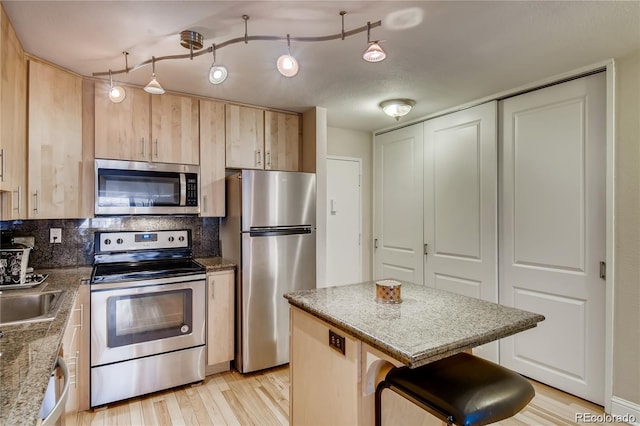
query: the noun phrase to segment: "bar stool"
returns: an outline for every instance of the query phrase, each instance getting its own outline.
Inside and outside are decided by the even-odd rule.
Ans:
[[[375,425],[381,426],[382,419],[381,394],[384,389],[392,390],[450,425],[467,426],[484,425],[502,420],[516,414],[529,403],[535,394],[533,387],[525,378],[510,370],[467,353],[460,353],[450,357],[413,369],[406,367],[392,369],[377,387],[375,395]]]

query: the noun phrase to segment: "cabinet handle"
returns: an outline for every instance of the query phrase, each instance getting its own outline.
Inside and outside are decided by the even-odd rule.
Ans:
[[[267,158],[266,163],[266,167],[271,168],[271,153],[272,152],[268,151],[266,153]]]
[[[425,243],[423,249],[424,255],[428,255],[428,244]]]
[[[159,154],[158,149],[158,139],[156,138],[154,143],[155,147],[155,158],[158,158]]]
[[[256,155],[256,160],[255,162],[256,166],[260,166],[262,163],[261,154],[261,150],[257,150],[255,151]]]
[[[80,304],[80,330],[84,330],[84,304]]]
[[[14,207],[13,210],[17,210],[19,215],[21,214],[22,194],[22,187],[18,185],[18,189],[11,192],[13,193],[17,193],[17,207]]]
[[[207,196],[205,195],[203,195],[202,202],[202,212],[205,213],[207,212]]]
[[[214,295],[215,281],[213,278],[211,281],[211,299],[215,299]]]
[[[5,154],[4,149],[0,149],[0,157],[2,158],[1,163],[0,177],[0,181],[3,182],[5,181]]]
[[[378,239],[376,239],[378,238],[374,239],[374,249],[377,249],[378,247]]]
[[[34,199],[34,213],[36,213],[37,215],[39,208],[39,192],[40,191],[36,190],[33,195]]]
[[[145,159],[146,159],[146,149],[145,138],[143,137],[141,138],[142,154],[142,158]]]

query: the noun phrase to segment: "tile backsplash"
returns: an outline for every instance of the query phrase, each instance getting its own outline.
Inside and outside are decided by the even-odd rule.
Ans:
[[[44,268],[86,266],[93,264],[94,234],[98,231],[150,231],[180,229],[191,229],[194,257],[201,257],[220,256],[219,227],[219,218],[203,218],[192,216],[117,216],[115,217],[101,217],[86,219],[22,220],[6,221],[0,221],[0,229],[4,231],[9,230],[13,232],[14,237],[31,236],[35,237],[35,245],[30,255],[29,265],[35,269]],[[49,228],[62,228],[62,242],[58,244],[49,243]]]

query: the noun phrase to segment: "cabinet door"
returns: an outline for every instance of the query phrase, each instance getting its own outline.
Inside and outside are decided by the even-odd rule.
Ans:
[[[198,100],[191,97],[167,94],[152,97],[152,132],[151,161],[158,162],[185,164],[199,164],[199,117]]]
[[[201,217],[221,217],[225,215],[225,105],[219,102],[200,100],[200,150],[201,166],[200,171]]]
[[[109,84],[105,82],[95,82],[95,158],[146,161],[151,160],[150,128],[150,95],[139,88],[126,87],[126,98],[120,103],[113,103],[108,99]]]
[[[75,417],[77,412],[89,409],[88,393],[89,366],[88,362],[89,350],[88,310],[89,298],[89,285],[81,285],[76,300],[72,309],[69,321],[63,337],[62,354],[68,366],[70,379],[70,386],[67,401],[65,407],[65,424],[76,424]]]
[[[23,51],[19,41],[3,9],[0,7],[0,65],[0,128],[0,191],[7,191],[2,194],[2,211],[0,215],[1,220],[27,218],[26,202],[27,196],[27,152],[26,115],[27,71]]]
[[[234,271],[229,270],[225,271],[207,273],[207,366],[230,362],[234,357]]]
[[[233,105],[226,105],[226,167],[230,168],[263,169],[264,159],[264,111],[260,109]]]
[[[29,218],[75,218],[84,217],[82,213],[82,117],[82,78],[43,63],[29,61],[29,124],[28,128],[29,154]]]
[[[300,159],[300,137],[299,133],[300,125],[300,120],[299,115],[269,111],[265,111],[265,169],[272,170],[298,171]]]

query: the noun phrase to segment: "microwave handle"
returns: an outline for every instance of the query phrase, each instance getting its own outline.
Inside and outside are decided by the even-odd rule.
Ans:
[[[187,190],[186,185],[187,187],[186,180],[186,174],[184,173],[180,173],[180,206],[185,206],[186,204],[186,198]]]

